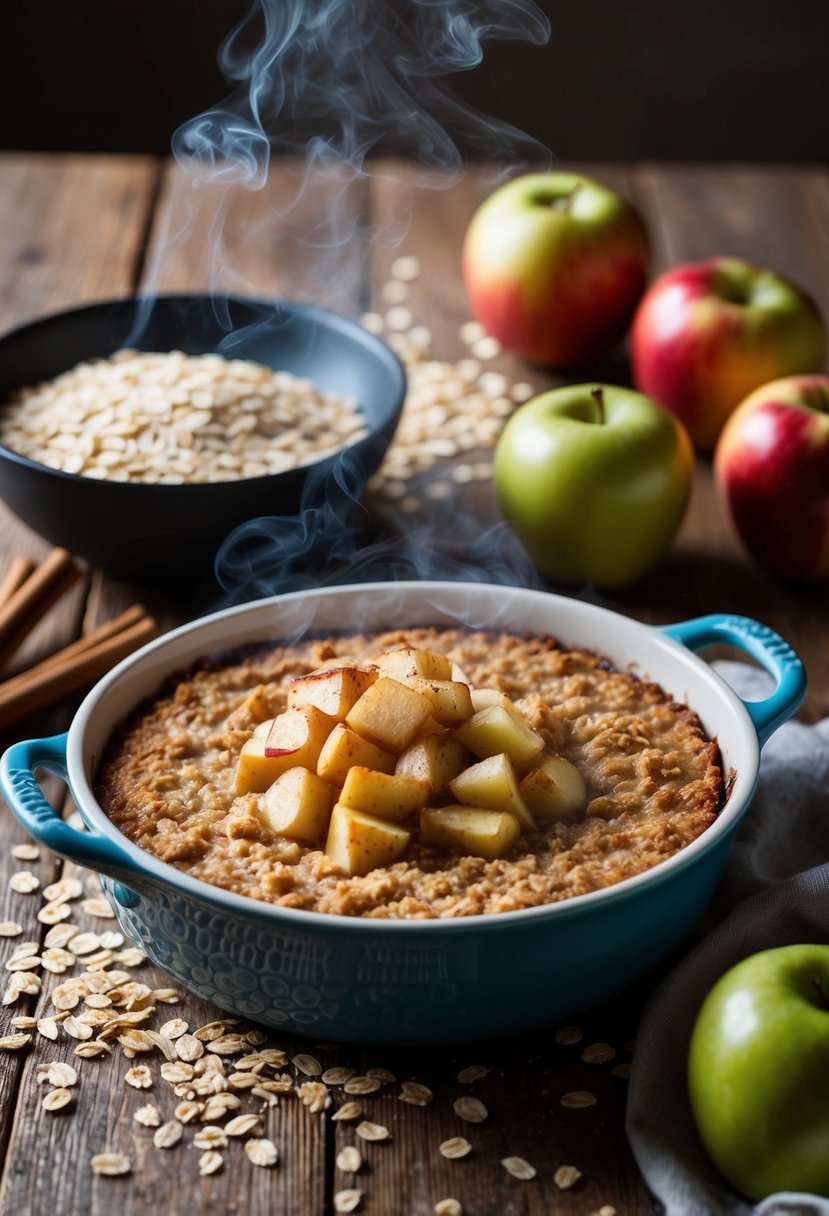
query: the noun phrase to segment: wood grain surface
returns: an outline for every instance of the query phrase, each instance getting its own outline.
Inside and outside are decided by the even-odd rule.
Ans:
[[[62,1216],[215,1213],[329,1216],[336,1191],[357,1185],[366,1216],[427,1216],[441,1198],[458,1197],[467,1216],[589,1216],[608,1204],[621,1216],[642,1216],[659,1210],[636,1169],[624,1135],[625,1076],[641,1004],[658,976],[651,976],[632,994],[577,1021],[579,1042],[559,1043],[553,1026],[514,1041],[420,1051],[340,1047],[269,1035],[269,1043],[289,1052],[310,1051],[327,1067],[388,1068],[398,1080],[361,1099],[367,1118],[390,1128],[391,1140],[378,1144],[359,1141],[354,1124],[330,1120],[347,1096],[332,1086],[333,1107],[313,1115],[291,1094],[267,1113],[265,1129],[280,1151],[275,1169],[254,1168],[236,1142],[224,1150],[224,1170],[201,1179],[190,1125],[175,1149],[154,1149],[151,1130],[134,1122],[133,1112],[147,1101],[157,1102],[166,1120],[177,1102],[165,1081],[144,1092],[124,1085],[124,1056],[76,1061],[80,1079],[71,1108],[53,1115],[42,1110],[36,1069],[49,1059],[71,1060],[75,1041],[62,1034],[55,1043],[37,1035],[30,1049],[0,1056],[0,1211]],[[430,328],[435,356],[452,362],[468,353],[457,332],[468,316],[460,280],[460,241],[469,216],[495,184],[494,171],[483,166],[455,181],[429,181],[405,164],[383,163],[371,179],[348,181],[310,176],[297,163],[278,166],[261,193],[239,189],[224,197],[198,190],[178,168],[144,158],[34,157],[0,157],[0,324],[6,327],[57,308],[134,290],[228,290],[321,302],[351,315],[388,309],[381,293],[395,256],[414,253],[423,268],[410,293],[414,321]],[[678,261],[729,251],[771,266],[805,284],[829,313],[829,177],[821,167],[601,166],[589,170],[636,201],[651,231],[655,272]],[[708,463],[698,462],[692,505],[672,553],[641,586],[608,598],[585,589],[577,594],[648,621],[663,622],[713,610],[746,612],[778,628],[804,656],[811,679],[806,720],[829,714],[828,615],[825,592],[793,589],[771,580],[741,554],[717,503]],[[83,585],[58,605],[32,635],[19,662],[34,661],[141,599],[166,627],[195,616],[219,601],[216,587],[177,589],[122,582],[92,570]],[[46,853],[33,863],[12,859],[9,848],[24,835],[5,811],[0,817],[0,919],[20,921],[24,938],[41,942],[46,930],[37,918],[41,895],[16,895],[7,889],[13,871],[30,867],[45,884],[79,872]],[[446,532],[460,510],[486,527],[498,520],[490,485],[484,479],[444,506],[434,502],[410,520]],[[49,547],[0,507],[0,575],[15,552],[41,559]],[[390,545],[412,546],[410,530],[378,495],[368,495],[365,506]],[[67,725],[77,699],[4,733],[4,741],[53,732]],[[163,1006],[149,1026],[179,1015],[195,1029],[221,1014],[185,993],[180,1005]],[[125,1178],[97,1178],[88,1161],[105,1148],[127,1153],[134,1168]],[[558,382],[504,354],[490,366],[540,389]],[[465,1093],[481,1099],[489,1112],[483,1124],[464,1123],[452,1106]],[[422,1108],[399,1101],[400,1082],[412,1079],[431,1087],[435,1101]],[[512,1179],[499,1163],[510,1154],[527,1158],[539,1172],[531,1182]],[[468,1158],[448,1162],[437,1149],[441,1142],[460,1134],[474,1145]],[[47,1011],[47,994],[5,1008],[0,1033],[7,1033],[12,1015]],[[356,1178],[338,1170],[335,1154],[357,1143],[365,1163]],[[152,990],[169,985],[163,973],[145,963],[133,976]],[[575,1165],[583,1174],[571,1190],[558,1187],[553,1175],[560,1165]],[[614,1055],[600,1064],[584,1062],[582,1052],[593,1043],[609,1043]],[[89,918],[75,902],[72,923],[99,933],[116,925]],[[560,1099],[575,1090],[595,1094],[595,1105],[571,1110]],[[630,374],[617,354],[595,376],[623,380]],[[460,1068],[481,1063],[489,1073],[469,1086],[456,1080]],[[5,961],[21,938],[0,939]],[[47,991],[66,977],[43,974]]]

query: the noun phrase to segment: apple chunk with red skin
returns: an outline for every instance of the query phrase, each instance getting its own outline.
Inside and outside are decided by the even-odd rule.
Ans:
[[[631,331],[631,356],[635,385],[681,419],[698,450],[710,453],[728,416],[748,394],[765,383],[787,375],[821,371],[827,353],[823,320],[815,304],[803,291],[780,276],[739,259],[722,257],[677,267],[653,282],[638,308]]]
[[[556,172],[521,176],[496,190],[477,210],[468,228],[463,245],[463,275],[471,310],[486,329],[509,349],[537,364],[563,368],[579,366],[609,350],[623,335],[645,285],[648,255],[646,231],[634,209],[619,195],[589,177],[571,173]]]
[[[792,376],[769,384],[753,392],[731,416],[719,440],[715,454],[715,473],[718,487],[738,533],[752,557],[772,573],[801,583],[817,583],[829,580],[829,375]]]
[[[378,679],[375,671],[366,671],[352,667],[339,667],[313,672],[293,680],[289,686],[287,703],[289,708],[298,707],[306,704],[315,706],[337,721],[342,721],[360,697]]]

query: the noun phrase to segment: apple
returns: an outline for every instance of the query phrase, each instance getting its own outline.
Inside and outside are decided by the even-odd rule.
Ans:
[[[468,228],[463,247],[463,275],[471,310],[487,331],[508,348],[539,365],[563,368],[578,366],[606,352],[622,338],[646,283],[648,248],[645,230],[636,212],[621,196],[588,177],[573,173],[553,172],[520,176],[496,190],[477,210]]]
[[[714,465],[717,484],[743,543],[756,561],[775,574],[798,582],[813,583],[829,579],[829,375],[793,376],[770,383],[752,393],[729,418],[716,447]]]
[[[688,1056],[688,1083],[692,1110],[702,1140],[718,1169],[736,1190],[756,1201],[778,1191],[809,1192],[829,1196],[829,1028],[829,945],[790,945],[760,952],[743,960],[721,977],[705,999],[693,1029]]]
[[[635,386],[680,417],[699,451],[710,452],[728,416],[751,391],[772,380],[791,374],[821,371],[827,351],[823,320],[815,304],[803,291],[780,276],[736,258],[721,257],[677,267],[653,282],[636,311],[631,332],[631,356]]]
[[[552,579],[616,589],[636,581],[658,561],[669,545],[684,515],[694,466],[692,445],[681,423],[647,397],[622,387],[583,384],[561,388],[538,396],[518,409],[507,423],[495,448],[494,483],[504,516],[513,523],[537,568]]]

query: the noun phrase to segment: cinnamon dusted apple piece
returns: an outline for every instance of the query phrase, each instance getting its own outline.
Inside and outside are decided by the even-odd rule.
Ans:
[[[347,777],[349,769],[356,765],[374,769],[391,774],[394,770],[396,761],[395,757],[354,732],[344,723],[339,723],[334,728],[322,748],[317,764],[317,775],[335,786],[342,787]]]
[[[358,700],[347,715],[345,720],[348,727],[364,738],[387,751],[398,755],[410,744],[424,726],[431,715],[431,704],[416,691],[392,678],[381,676]]]
[[[511,812],[455,805],[436,809],[423,809],[420,818],[420,835],[423,842],[439,849],[453,847],[465,853],[491,860],[505,856],[520,836],[520,824]]]
[[[478,757],[482,759],[504,752],[509,756],[518,773],[525,772],[542,752],[544,745],[542,737],[530,726],[517,709],[498,704],[482,708],[454,731],[455,736]]]
[[[587,792],[584,780],[578,769],[564,757],[550,755],[525,776],[520,785],[521,795],[534,814],[541,819],[551,819],[562,818],[572,814],[584,806],[587,800]]]
[[[365,875],[375,868],[391,864],[399,858],[409,843],[411,833],[398,825],[337,803],[332,812],[325,849],[326,855],[349,875]]]
[[[459,681],[428,679],[417,677],[409,677],[406,683],[429,702],[433,717],[441,724],[448,727],[453,727],[462,723],[472,716],[474,709],[468,685]]]
[[[426,781],[401,775],[390,775],[360,766],[351,766],[339,797],[340,805],[395,822],[403,822],[425,805],[429,792],[429,786]]]
[[[523,831],[537,831],[536,822],[521,793],[513,765],[508,755],[499,753],[468,767],[450,782],[449,789],[459,803],[494,810],[505,810],[515,815]]]
[[[374,663],[381,674],[403,682],[411,678],[422,678],[430,680],[452,680],[452,664],[447,656],[434,652],[413,648],[386,652],[376,657]]]
[[[288,706],[313,705],[337,721],[343,721],[353,706],[363,694],[377,679],[377,672],[346,666],[318,670],[292,680],[288,690]]]
[[[469,752],[458,739],[447,733],[430,733],[421,736],[400,755],[395,768],[395,773],[427,782],[432,796],[440,797],[446,794],[450,783],[469,763]]]
[[[329,822],[334,795],[332,787],[313,772],[303,767],[293,767],[282,773],[263,795],[260,801],[258,815],[261,822],[273,832],[314,844],[320,843],[325,837]]]

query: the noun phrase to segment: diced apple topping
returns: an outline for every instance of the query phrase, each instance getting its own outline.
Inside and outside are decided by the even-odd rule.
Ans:
[[[562,756],[548,756],[541,764],[526,775],[520,785],[520,790],[525,802],[539,819],[554,819],[570,815],[585,805],[587,794],[584,780],[578,769]]]
[[[538,831],[536,820],[548,821],[576,813],[587,800],[582,774],[563,757],[546,754],[543,740],[508,696],[495,689],[473,689],[464,672],[444,655],[414,648],[386,652],[369,663],[340,657],[291,682],[286,712],[261,722],[241,749],[235,773],[235,794],[255,796],[259,821],[272,832],[318,847],[325,841],[325,854],[349,875],[362,875],[396,860],[405,850],[414,831],[425,845],[453,848],[490,860],[506,855],[523,831]],[[253,717],[272,711],[261,686],[248,698]],[[457,802],[441,806],[450,796]]]
[[[430,790],[430,796],[441,797],[448,791],[450,781],[463,771],[469,760],[469,751],[451,734],[430,734],[422,736],[399,756],[394,773],[415,778],[427,782]]]
[[[329,822],[332,806],[332,787],[309,769],[301,767],[293,767],[282,773],[264,794],[259,803],[259,817],[261,822],[273,832],[313,843],[320,843],[325,837]]]
[[[517,772],[521,773],[526,771],[543,750],[544,742],[542,738],[519,713],[500,705],[493,705],[478,711],[462,725],[455,730],[456,737],[476,755],[481,759],[503,752],[509,756]]]
[[[442,725],[451,727],[459,725],[468,719],[474,713],[469,686],[461,682],[449,680],[432,680],[416,677],[410,677],[407,683],[429,702],[432,716]]]
[[[499,753],[468,767],[450,782],[449,788],[458,802],[468,805],[495,810],[507,810],[514,814],[523,830],[536,831],[536,823],[520,791],[513,764],[507,754]]]
[[[293,680],[288,691],[288,708],[304,705],[313,705],[337,721],[343,721],[350,710],[363,694],[378,679],[375,671],[365,671],[350,667],[340,667],[317,671]]]
[[[234,790],[237,796],[249,793],[261,793],[268,789],[281,774],[294,764],[288,757],[268,757],[265,753],[265,740],[262,736],[250,738],[242,747],[236,767]]]
[[[361,766],[353,766],[349,771],[339,797],[339,805],[358,810],[394,822],[402,822],[424,807],[429,793],[429,786],[426,781],[401,775],[390,775]]]
[[[403,649],[384,653],[375,659],[375,664],[381,674],[403,682],[410,678],[423,678],[429,680],[452,680],[452,662],[444,655],[418,649]]]
[[[346,717],[346,724],[359,735],[387,751],[398,754],[407,747],[417,735],[431,715],[431,704],[416,691],[394,679],[381,676],[358,700]]]
[[[355,809],[336,803],[332,812],[325,849],[326,855],[350,875],[365,875],[375,868],[392,864],[403,854],[410,840],[411,833],[395,824]]]
[[[426,809],[421,812],[420,823],[420,834],[424,842],[437,848],[454,847],[464,852],[490,860],[505,856],[520,836],[520,824],[511,812],[463,806],[451,806],[438,809]]]
[[[345,783],[350,768],[356,765],[393,774],[396,762],[394,756],[363,738],[343,723],[339,723],[334,728],[322,748],[317,765],[317,772],[319,776],[333,784],[340,787]]]
[[[300,766],[315,769],[323,745],[327,740],[334,725],[334,720],[312,705],[304,705],[286,711],[275,719],[265,740],[265,755],[270,758],[291,757],[291,762],[288,767]]]

